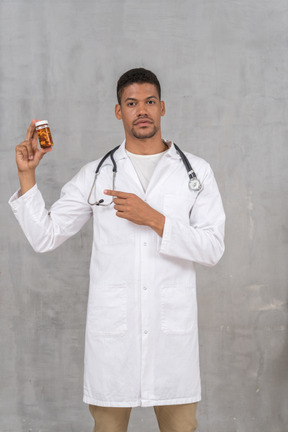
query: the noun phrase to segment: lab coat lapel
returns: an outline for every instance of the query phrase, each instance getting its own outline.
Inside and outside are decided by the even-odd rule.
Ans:
[[[138,176],[132,163],[125,150],[125,139],[115,154],[115,159],[117,166],[117,175],[119,180],[118,185],[126,185],[130,189],[122,190],[125,192],[136,193],[139,197],[143,198],[145,194],[142,186]],[[117,178],[116,181],[116,190],[119,190],[117,183]]]
[[[158,190],[168,178],[177,168],[178,163],[181,159],[176,150],[172,142],[167,142],[169,149],[167,153],[165,153],[157,165],[148,185],[146,192],[144,192],[141,183],[133,165],[125,150],[125,139],[116,152],[114,156],[117,166],[117,175],[119,179],[119,185],[129,183],[129,191],[138,195],[140,198],[145,199],[152,193]],[[117,181],[116,179],[116,190],[118,190]]]
[[[170,174],[177,169],[179,159],[181,159],[176,150],[173,143],[169,143],[170,147],[168,151],[163,156],[160,160],[155,169],[148,185],[146,192],[146,197],[149,197],[150,194],[162,187],[163,182],[167,181],[168,177],[172,175]]]

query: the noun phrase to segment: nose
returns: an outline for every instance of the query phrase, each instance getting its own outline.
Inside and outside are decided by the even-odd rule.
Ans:
[[[137,105],[137,116],[139,117],[143,116],[147,116],[147,104],[144,102],[139,102]]]

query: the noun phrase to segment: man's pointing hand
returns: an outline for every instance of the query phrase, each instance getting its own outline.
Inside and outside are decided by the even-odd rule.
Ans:
[[[164,228],[165,220],[164,215],[155,210],[144,201],[134,194],[118,191],[106,190],[103,192],[107,195],[114,197],[113,201],[115,210],[118,217],[126,219],[134,223],[139,225],[143,225],[151,227],[158,235],[162,237]]]

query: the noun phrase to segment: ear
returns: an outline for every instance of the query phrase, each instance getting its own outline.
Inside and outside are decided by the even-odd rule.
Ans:
[[[121,108],[120,104],[116,104],[115,107],[115,115],[118,120],[121,120],[122,119],[122,115]]]
[[[164,116],[166,111],[165,106],[165,102],[163,101],[160,102],[161,106],[161,116]]]

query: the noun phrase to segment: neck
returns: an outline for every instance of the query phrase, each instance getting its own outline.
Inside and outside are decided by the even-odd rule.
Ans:
[[[161,138],[161,136],[144,139],[138,139],[134,137],[127,137],[126,135],[126,141],[125,146],[126,150],[127,150],[132,153],[142,155],[151,155],[163,152],[163,151],[167,150],[167,146],[166,145]]]

